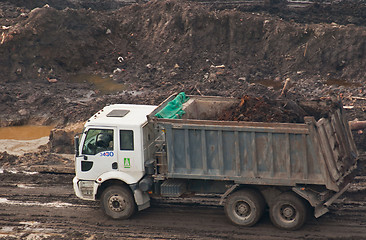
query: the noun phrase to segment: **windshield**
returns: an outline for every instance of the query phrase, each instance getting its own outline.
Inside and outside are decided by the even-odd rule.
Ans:
[[[94,155],[101,152],[105,151],[109,151],[113,150],[113,130],[111,129],[89,129],[86,133],[86,137],[84,143],[82,151],[82,154],[90,155]]]

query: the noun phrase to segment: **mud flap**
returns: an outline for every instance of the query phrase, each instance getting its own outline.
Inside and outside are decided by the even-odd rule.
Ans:
[[[317,218],[321,217],[323,215],[328,212],[329,212],[329,209],[323,205],[320,205],[314,208],[314,216]]]
[[[144,210],[145,209],[149,207],[150,207],[150,199],[149,195],[145,192],[143,192],[139,189],[135,189],[134,191],[133,189],[134,194],[134,198],[138,208],[138,211]]]
[[[314,215],[317,219],[318,218],[323,215],[329,211],[328,208],[337,198],[341,195],[350,187],[351,183],[348,183],[343,189],[335,194],[327,201],[323,204],[316,207],[315,208]]]

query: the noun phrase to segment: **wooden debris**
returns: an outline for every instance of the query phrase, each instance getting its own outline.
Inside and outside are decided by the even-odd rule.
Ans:
[[[365,129],[366,127],[366,121],[361,121],[355,120],[353,121],[349,121],[349,125],[351,130],[356,130]]]
[[[280,97],[284,95],[286,95],[287,89],[288,91],[289,83],[291,80],[290,78],[287,78],[285,82],[284,86],[281,92]]]

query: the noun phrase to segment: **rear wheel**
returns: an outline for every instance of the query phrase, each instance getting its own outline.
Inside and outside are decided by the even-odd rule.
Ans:
[[[294,193],[292,192],[286,192],[281,194],[274,200],[274,204],[270,208],[270,217],[273,224],[277,227],[282,229],[291,230],[295,230],[300,228],[306,222],[307,216],[307,205],[305,201]]]
[[[111,186],[104,190],[101,196],[101,207],[105,214],[109,216],[114,219],[127,219],[133,215],[136,209],[136,207],[133,196],[131,192],[127,187],[123,186]]]
[[[262,196],[258,191],[251,189],[240,190],[235,192],[229,196],[226,202],[225,207],[225,212],[228,218],[235,224],[242,226],[252,226],[256,224],[263,215],[265,206],[265,202]]]

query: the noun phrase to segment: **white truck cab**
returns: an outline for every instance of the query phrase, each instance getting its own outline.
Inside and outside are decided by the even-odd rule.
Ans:
[[[107,200],[105,204],[109,204],[114,207],[115,213],[120,218],[119,212],[123,212],[123,205],[132,200],[138,206],[139,210],[149,207],[149,196],[134,186],[142,179],[145,173],[144,164],[146,153],[144,149],[148,144],[145,139],[150,139],[150,137],[144,137],[148,131],[143,129],[147,126],[147,115],[151,113],[157,106],[122,104],[116,104],[105,107],[88,120],[80,137],[76,138],[76,154],[75,165],[76,175],[73,180],[73,184],[76,195],[80,198],[86,200],[95,200],[101,197],[97,194],[109,194],[110,196],[104,196]],[[134,200],[128,199],[123,194],[119,195],[114,192],[118,191],[128,191],[134,196]],[[109,187],[113,190],[110,191],[103,191]],[[120,189],[116,188],[116,184],[121,186]]]

